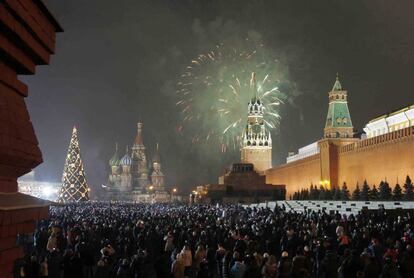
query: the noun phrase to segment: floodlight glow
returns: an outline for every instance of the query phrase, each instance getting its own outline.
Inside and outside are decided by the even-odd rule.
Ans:
[[[42,194],[44,197],[48,197],[53,194],[53,189],[51,187],[47,186],[45,187],[43,187],[42,190]]]

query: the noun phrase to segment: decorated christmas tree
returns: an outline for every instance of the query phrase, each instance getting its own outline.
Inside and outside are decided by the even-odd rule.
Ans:
[[[77,130],[74,126],[68,151],[64,168],[63,173],[62,182],[62,186],[60,190],[59,195],[58,201],[62,203],[71,202],[85,201],[89,200],[89,188],[87,185],[83,165],[80,154],[80,149],[77,134]]]

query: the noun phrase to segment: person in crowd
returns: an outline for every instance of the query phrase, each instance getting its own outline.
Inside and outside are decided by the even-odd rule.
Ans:
[[[301,278],[305,272],[309,274],[309,276],[312,272],[312,271],[309,259],[303,253],[301,249],[299,247],[296,255],[293,259],[292,262],[292,266],[291,270],[293,278]]]
[[[281,255],[281,258],[278,264],[278,268],[277,273],[278,271],[278,277],[283,278],[287,278],[291,277],[291,260],[290,260],[288,252],[284,251],[283,251]]]
[[[277,260],[275,256],[274,255],[270,255],[267,261],[264,265],[262,269],[262,274],[263,278],[276,278],[277,276]]]
[[[246,267],[245,273],[244,274],[244,278],[252,278],[261,277],[261,271],[260,267],[257,263],[257,261],[254,256],[250,255],[246,255],[244,259],[244,263]]]
[[[198,272],[200,268],[200,264],[203,262],[206,262],[207,254],[207,253],[203,245],[201,244],[199,244],[195,253],[194,260],[195,268],[196,272]]]
[[[230,269],[230,278],[243,278],[246,270],[246,267],[242,260],[242,258],[241,254],[237,251],[236,250],[233,254],[233,258],[234,262],[232,267]]]
[[[40,265],[37,260],[37,257],[34,255],[30,257],[30,261],[27,263],[25,269],[24,267],[23,277],[32,278],[39,278],[40,276]]]
[[[325,256],[322,261],[321,266],[319,270],[319,277],[324,278],[333,278],[338,277],[338,270],[339,266],[337,257],[335,253],[331,250],[328,250],[325,255]]]
[[[168,231],[168,234],[164,237],[165,245],[164,251],[168,253],[171,253],[174,249],[174,239],[173,235],[171,231]]]
[[[183,248],[181,252],[182,257],[184,264],[184,271],[186,276],[191,276],[192,264],[193,264],[191,247],[190,246],[188,243],[186,243]]]
[[[414,277],[414,229],[413,216],[407,213],[394,215],[381,212],[362,212],[355,215],[344,216],[323,211],[287,211],[282,207],[269,208],[245,207],[238,205],[220,205],[216,206],[197,204],[190,206],[179,204],[140,204],[124,202],[111,203],[103,202],[85,202],[51,207],[49,217],[38,222],[32,240],[24,240],[24,257],[15,262],[15,277],[86,278],[100,278],[129,277],[133,278],[150,277],[228,278],[307,277]]]
[[[181,254],[180,252],[179,254],[177,254],[176,258],[172,264],[171,272],[173,277],[174,278],[184,278],[185,276],[185,265],[182,252]]]
[[[224,256],[228,253],[225,248],[224,249],[223,243],[219,242],[218,244],[218,248],[216,251],[215,258],[217,267],[217,271],[218,277],[222,278],[223,276],[223,270]]]
[[[49,277],[48,269],[48,262],[47,257],[43,257],[40,262],[39,271],[39,277],[41,278],[45,278]]]
[[[409,244],[406,247],[406,249],[402,255],[402,257],[400,267],[400,273],[403,278],[414,277],[414,250],[413,245]],[[411,241],[413,241],[412,238]]]

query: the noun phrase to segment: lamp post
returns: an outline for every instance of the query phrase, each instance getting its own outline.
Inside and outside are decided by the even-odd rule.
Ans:
[[[174,187],[174,189],[173,187],[170,193],[170,197],[172,203],[173,202],[175,198],[173,198],[175,195],[177,191],[177,188]]]
[[[148,187],[150,195],[151,203],[154,203],[155,202],[155,198],[154,194],[155,196],[154,192],[153,194],[154,186],[151,185]]]

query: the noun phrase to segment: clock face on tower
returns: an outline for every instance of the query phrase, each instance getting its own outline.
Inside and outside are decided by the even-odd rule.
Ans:
[[[253,133],[260,133],[261,129],[261,125],[257,123],[253,125],[252,128]]]

